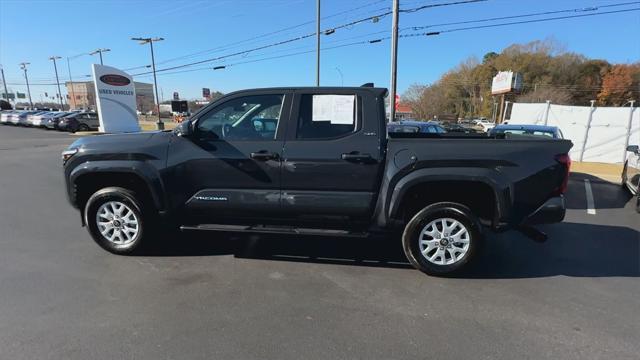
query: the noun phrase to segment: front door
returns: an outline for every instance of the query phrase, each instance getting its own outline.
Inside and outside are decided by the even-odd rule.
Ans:
[[[378,105],[372,97],[360,96],[355,92],[318,90],[313,92],[296,94],[284,149],[282,169],[282,205],[285,212],[303,217],[318,217],[323,221],[334,219],[340,221],[346,218],[366,218],[370,216],[377,196],[383,165],[382,147],[380,141],[386,134],[380,134],[379,126],[383,120],[377,118]],[[370,100],[372,104],[364,104]]]
[[[193,134],[189,139],[177,137],[170,147],[169,166],[174,165],[171,178],[175,188],[183,189],[172,198],[179,205],[183,205],[192,220],[194,215],[202,221],[214,223],[242,222],[243,219],[256,216],[263,217],[277,214],[280,209],[280,171],[284,137],[283,124],[288,115],[287,106],[290,102],[290,95],[281,92],[267,93],[262,92],[258,95],[242,94],[228,99],[208,111],[198,115],[194,122]]]

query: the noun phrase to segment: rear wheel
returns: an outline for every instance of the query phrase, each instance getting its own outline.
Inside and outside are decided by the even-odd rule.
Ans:
[[[402,238],[404,252],[411,264],[419,270],[430,275],[445,275],[454,273],[461,270],[475,256],[481,240],[481,231],[479,222],[467,207],[461,204],[444,202],[430,205],[418,212],[406,225]]]
[[[98,191],[89,198],[84,211],[84,218],[89,232],[98,245],[110,252],[117,254],[130,254],[141,248],[142,241],[147,237],[149,232],[145,227],[147,223],[145,217],[143,203],[137,199],[135,193],[127,189],[116,187],[108,187]]]
[[[78,131],[83,131],[81,132],[87,131],[91,130],[90,129],[88,125],[84,124],[79,124],[77,130]]]

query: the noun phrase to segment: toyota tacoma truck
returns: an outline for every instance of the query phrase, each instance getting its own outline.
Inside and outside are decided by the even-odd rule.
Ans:
[[[81,212],[82,222],[98,245],[114,254],[130,254],[154,242],[158,229],[168,224],[186,230],[365,237],[373,233],[385,232],[401,241],[410,264],[427,274],[442,275],[461,270],[476,255],[485,232],[516,229],[542,242],[546,235],[532,227],[536,224],[561,222],[565,214],[564,195],[569,175],[571,142],[567,140],[431,133],[388,133],[385,106],[386,89],[371,87],[296,87],[245,90],[228,94],[200,110],[172,131],[101,135],[78,139],[62,153],[68,200]]]

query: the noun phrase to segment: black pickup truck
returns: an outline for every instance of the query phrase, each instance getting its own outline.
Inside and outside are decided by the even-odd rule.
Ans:
[[[154,231],[167,223],[188,230],[276,233],[340,236],[362,236],[381,231],[400,236],[407,258],[417,268],[429,274],[446,274],[461,269],[476,253],[484,231],[520,230],[541,242],[546,237],[530,225],[563,221],[565,210],[563,197],[569,176],[571,142],[566,140],[522,138],[493,138],[481,135],[412,133],[387,133],[385,110],[386,89],[370,87],[334,87],[296,88],[247,89],[229,94],[202,109],[172,131],[106,135],[81,138],[69,146],[62,154],[67,195],[72,205],[81,211],[83,223],[97,243],[108,251],[119,254],[131,253],[154,241]]]

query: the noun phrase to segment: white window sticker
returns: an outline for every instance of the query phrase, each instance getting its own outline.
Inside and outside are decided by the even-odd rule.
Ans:
[[[331,124],[341,124],[354,125],[354,117],[355,95],[313,95],[313,102],[312,106],[313,110],[312,115],[312,121],[330,121]]]

